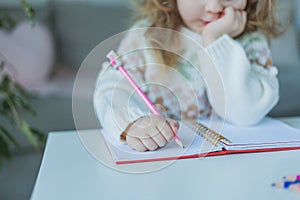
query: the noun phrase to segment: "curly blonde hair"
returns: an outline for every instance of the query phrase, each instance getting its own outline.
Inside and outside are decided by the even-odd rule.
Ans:
[[[177,7],[177,0],[135,0],[132,1],[135,14],[133,21],[138,21],[145,18],[149,19],[152,27],[165,28],[173,30],[178,31],[183,24],[180,14]],[[241,37],[248,33],[256,31],[260,31],[269,38],[276,37],[283,33],[287,29],[282,27],[282,26],[276,15],[277,11],[276,4],[275,0],[248,0],[246,8],[247,16],[247,21],[246,26],[244,32],[240,34],[237,38]],[[155,54],[156,58],[166,65],[171,66],[175,64],[177,59],[177,56],[171,53],[165,51],[159,50],[155,50]],[[179,45],[180,43],[176,37],[171,35],[171,39],[175,45]],[[157,39],[152,41],[154,46],[159,47],[158,41]],[[154,33],[150,31],[145,34],[152,35]],[[156,35],[152,36],[152,39]]]

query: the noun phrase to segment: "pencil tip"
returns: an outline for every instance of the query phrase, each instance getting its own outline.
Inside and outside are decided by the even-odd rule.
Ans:
[[[179,145],[181,148],[184,148],[184,146],[181,141]]]
[[[178,145],[182,148],[184,148],[184,147],[183,143],[179,140],[176,141]]]
[[[174,137],[176,138],[174,138],[176,143],[182,148],[184,148],[184,145],[183,144],[177,136]]]

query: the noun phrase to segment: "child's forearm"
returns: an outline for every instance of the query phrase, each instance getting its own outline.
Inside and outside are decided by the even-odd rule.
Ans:
[[[117,140],[120,140],[120,136],[121,134],[131,122],[142,116],[149,114],[149,112],[147,109],[138,97],[138,96],[133,95],[133,89],[127,84],[119,81],[123,79],[117,74],[117,76],[115,72],[113,77],[109,72],[101,77],[102,81],[98,83],[95,91],[94,100],[94,105],[97,116],[100,121],[101,125],[108,133],[113,135]]]

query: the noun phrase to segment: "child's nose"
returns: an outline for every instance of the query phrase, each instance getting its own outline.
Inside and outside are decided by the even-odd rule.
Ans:
[[[222,12],[224,7],[221,1],[222,0],[207,0],[206,3],[206,4],[205,8],[207,12],[216,13],[220,13]]]

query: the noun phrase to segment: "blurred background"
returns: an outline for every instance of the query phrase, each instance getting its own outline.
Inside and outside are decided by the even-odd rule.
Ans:
[[[6,13],[10,15],[18,22],[13,30],[8,32],[0,29],[0,55],[10,62],[13,76],[34,95],[29,101],[37,113],[36,117],[28,117],[29,123],[41,130],[46,134],[51,131],[68,130],[75,130],[72,112],[72,92],[74,80],[77,72],[84,59],[91,50],[102,41],[129,28],[130,11],[128,0],[29,0],[35,11],[37,23],[34,29],[30,28],[30,22],[26,21],[22,9],[18,0],[0,0],[0,14]],[[300,55],[299,51],[300,39],[300,0],[278,0],[280,16],[285,24],[288,15],[292,20],[289,30],[281,37],[270,41],[274,65],[279,68],[280,93],[281,99],[275,108],[269,114],[274,117],[300,116]],[[37,176],[43,152],[36,151],[27,141],[23,135],[16,131],[15,135],[21,146],[20,150],[15,152],[9,160],[4,161],[0,173],[0,199],[29,199]],[[86,128],[97,127],[97,121],[86,121]],[[84,98],[84,91],[82,91],[82,101],[86,101],[86,104],[93,104],[90,100]],[[82,115],[86,112],[83,106]]]

